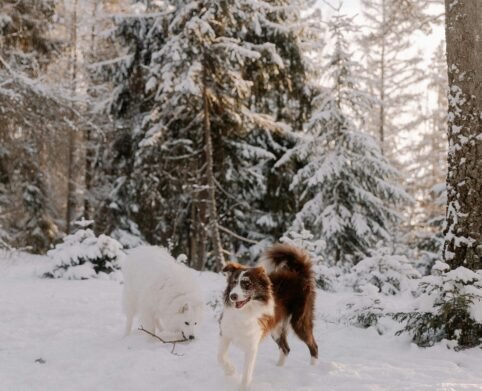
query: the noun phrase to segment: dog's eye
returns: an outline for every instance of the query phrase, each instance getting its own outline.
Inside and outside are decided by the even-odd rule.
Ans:
[[[244,289],[249,289],[251,287],[251,283],[248,281],[242,281],[241,283],[241,287]]]
[[[189,322],[185,322],[185,325],[189,325]]]
[[[197,322],[196,322],[193,324],[197,325]]]

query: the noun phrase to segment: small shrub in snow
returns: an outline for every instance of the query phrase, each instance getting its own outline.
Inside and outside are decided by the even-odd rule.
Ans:
[[[378,325],[379,319],[385,315],[385,311],[382,300],[383,299],[375,286],[370,284],[363,287],[364,290],[361,294],[354,296],[352,301],[346,305],[346,310],[344,318],[348,323],[358,327],[366,328]]]
[[[381,248],[372,254],[372,256],[365,258],[356,265],[353,268],[348,279],[356,291],[361,291],[365,285],[369,284],[375,286],[379,292],[385,295],[395,295],[412,287],[413,279],[420,278],[420,274],[415,268],[411,266],[406,256],[390,254],[391,250],[387,248]]]
[[[95,278],[99,275],[111,273],[119,269],[119,259],[123,256],[122,245],[114,239],[105,235],[101,235],[97,238],[91,229],[81,229],[74,233],[65,237],[62,243],[58,244],[54,249],[49,251],[47,254],[54,262],[52,269],[44,274],[45,277],[52,278],[81,279]]]
[[[373,252],[371,256],[363,259],[344,277],[346,285],[352,288],[357,292],[346,306],[346,310],[343,317],[345,321],[358,327],[366,328],[376,326],[379,333],[384,333],[383,327],[379,325],[381,319],[391,320],[393,309],[399,300],[405,300],[404,296],[412,297],[412,288],[420,275],[411,265],[406,256],[393,254],[392,249],[381,248]],[[399,297],[395,301],[395,296]]]
[[[313,265],[313,270],[315,275],[315,279],[317,287],[323,290],[335,292],[339,290],[342,286],[342,281],[341,277],[343,273],[343,271],[340,267],[336,266],[328,266],[319,261]]]
[[[447,264],[437,261],[432,270],[432,275],[424,277],[420,282],[416,308],[411,312],[395,314],[395,319],[405,323],[405,327],[396,334],[409,333],[416,344],[424,347],[431,346],[443,340],[450,340],[455,342],[456,349],[477,346],[482,342],[482,271],[475,272],[461,266],[452,271]]]

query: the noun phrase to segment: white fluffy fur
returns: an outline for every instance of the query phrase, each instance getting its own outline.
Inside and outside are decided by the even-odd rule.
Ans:
[[[228,357],[227,352],[231,343],[239,347],[245,354],[243,375],[242,376],[241,390],[248,390],[251,383],[259,344],[262,338],[262,330],[258,321],[263,315],[274,315],[274,304],[272,301],[266,304],[255,301],[250,301],[245,306],[240,309],[233,307],[225,307],[220,325],[221,329],[221,337],[218,354],[218,361],[228,376],[235,374],[235,369]]]
[[[203,303],[201,291],[191,272],[186,266],[176,262],[166,249],[153,246],[141,246],[129,251],[122,265],[124,277],[123,305],[126,316],[126,323],[125,332],[127,336],[131,331],[133,319],[137,315],[143,328],[155,334],[156,331],[184,336],[186,338],[194,338],[196,329],[202,318]]]

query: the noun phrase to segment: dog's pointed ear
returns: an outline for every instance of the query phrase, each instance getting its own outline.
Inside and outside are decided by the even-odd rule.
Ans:
[[[186,312],[186,310],[187,312],[189,308],[189,304],[187,303],[185,304],[179,309],[179,313],[182,314]]]
[[[244,269],[246,268],[242,265],[236,262],[228,262],[224,267],[222,270],[223,273],[227,273],[228,275],[238,270]]]

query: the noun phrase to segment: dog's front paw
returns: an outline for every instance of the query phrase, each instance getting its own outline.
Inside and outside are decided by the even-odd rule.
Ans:
[[[226,376],[233,376],[236,372],[234,365],[230,362],[224,362],[223,365],[224,372]]]
[[[250,386],[248,384],[242,383],[241,384],[239,388],[239,391],[248,391],[250,390]]]

